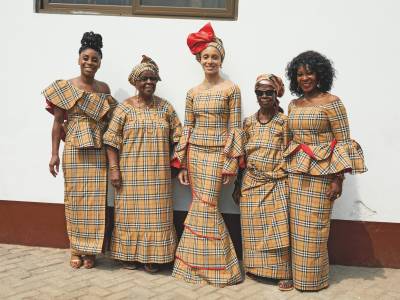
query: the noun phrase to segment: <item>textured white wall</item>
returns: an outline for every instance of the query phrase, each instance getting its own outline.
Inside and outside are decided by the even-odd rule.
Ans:
[[[400,42],[398,38],[400,2],[393,0],[288,1],[241,0],[239,4],[238,21],[212,21],[216,34],[223,38],[227,53],[222,73],[241,86],[244,117],[258,110],[252,84],[259,73],[270,72],[283,76],[286,63],[301,51],[312,49],[322,52],[332,59],[338,72],[333,92],[341,97],[347,108],[353,136],[363,147],[369,172],[359,176],[347,176],[344,187],[344,195],[335,205],[333,218],[355,220],[400,222],[400,206],[397,177],[400,166],[397,156],[400,149],[399,133],[400,105],[396,98],[399,64]],[[134,91],[127,81],[128,74],[144,52],[159,64],[163,81],[158,84],[157,94],[172,101],[183,123],[185,91],[202,80],[202,71],[186,46],[186,35],[197,30],[207,21],[188,19],[41,14],[34,13],[32,1],[7,1],[0,12],[0,55],[2,62],[0,73],[1,90],[0,199],[63,203],[63,181],[61,176],[55,179],[50,176],[47,166],[50,155],[50,133],[52,118],[44,109],[44,102],[40,92],[52,81],[59,78],[67,79],[78,75],[77,54],[83,32],[90,30],[101,33],[104,40],[104,57],[98,78],[109,83],[113,95],[121,102]],[[190,191],[175,184],[176,210],[186,209],[190,200]],[[224,189],[221,204],[222,212],[237,213],[237,208],[230,199],[231,186]],[[286,108],[292,96],[288,93],[282,98],[282,105]]]

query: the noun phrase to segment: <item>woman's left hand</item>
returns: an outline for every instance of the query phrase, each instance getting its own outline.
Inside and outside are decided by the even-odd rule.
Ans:
[[[333,179],[333,180],[327,191],[327,197],[332,201],[333,201],[340,197],[342,193],[342,188],[343,180],[337,177]]]
[[[222,183],[225,185],[229,184],[232,180],[233,176],[225,174],[223,174],[222,177]]]

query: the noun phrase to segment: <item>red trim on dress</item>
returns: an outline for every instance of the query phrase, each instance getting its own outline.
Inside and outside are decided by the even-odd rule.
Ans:
[[[175,168],[178,169],[182,169],[181,163],[180,162],[178,158],[177,157],[175,158],[170,162],[170,166]]]
[[[295,149],[293,152],[294,154],[301,150],[311,157],[311,158],[316,159],[315,155],[309,146],[305,144],[299,144]],[[337,143],[337,140],[335,139],[333,139],[330,145],[330,147],[331,153],[332,153]]]
[[[222,238],[214,237],[210,236],[202,235],[196,232],[187,225],[185,223],[184,227],[186,228],[193,234],[200,237],[209,239],[214,240],[222,240]]]
[[[190,267],[191,268],[203,270],[216,270],[214,271],[220,270],[224,270],[227,268],[223,267],[205,267],[195,266],[190,264],[186,262],[178,256],[176,254],[175,258],[179,260],[184,264]]]

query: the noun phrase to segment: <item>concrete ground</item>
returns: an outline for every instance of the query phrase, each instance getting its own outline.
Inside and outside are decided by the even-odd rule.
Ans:
[[[96,268],[88,270],[84,269],[74,270],[68,265],[69,254],[67,250],[0,244],[0,299],[169,299],[289,299],[333,299],[337,300],[366,299],[400,299],[400,269],[391,269],[336,266],[331,266],[330,287],[317,293],[302,293],[294,290],[289,292],[280,292],[273,283],[258,282],[248,277],[241,284],[224,288],[217,288],[207,285],[192,285],[170,277],[171,270],[166,268],[156,275],[147,274],[142,268],[134,271],[122,269],[119,264],[103,256],[99,257]]]

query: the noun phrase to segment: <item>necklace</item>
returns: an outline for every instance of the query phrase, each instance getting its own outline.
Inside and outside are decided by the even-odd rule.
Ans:
[[[154,102],[154,97],[152,96],[151,100],[148,104],[145,100],[141,100],[140,102],[140,98],[139,96],[134,98],[133,97],[133,101],[134,107],[138,108],[142,108],[146,107],[147,108],[151,108],[153,106]]]
[[[259,116],[260,114],[260,110],[258,110],[257,113],[256,118],[259,123],[263,125],[268,124],[272,118],[272,117],[268,119],[269,120],[263,122],[261,121]]]

